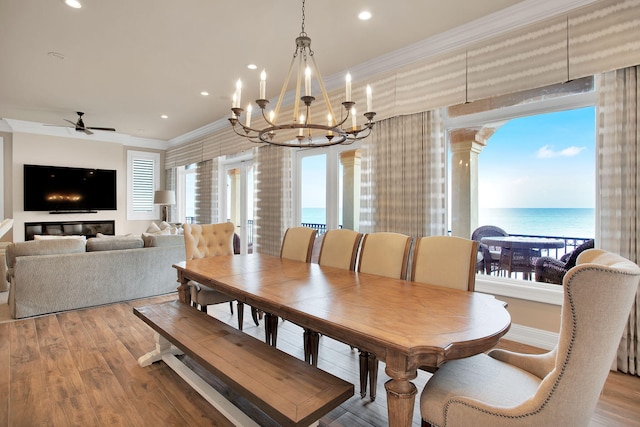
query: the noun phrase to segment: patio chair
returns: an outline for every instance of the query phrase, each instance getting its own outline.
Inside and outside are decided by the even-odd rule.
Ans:
[[[590,239],[578,246],[571,252],[564,255],[559,260],[552,257],[541,257],[536,260],[535,265],[535,280],[539,282],[557,284],[561,284],[564,276],[568,270],[575,266],[578,256],[585,250],[594,248],[594,240]]]
[[[490,225],[485,225],[475,229],[472,234],[471,239],[479,242],[478,249],[478,258],[476,266],[476,271],[490,274],[499,270],[499,267],[501,252],[500,248],[491,247],[485,244],[481,243],[482,237],[506,236],[510,235],[506,231],[499,227]]]

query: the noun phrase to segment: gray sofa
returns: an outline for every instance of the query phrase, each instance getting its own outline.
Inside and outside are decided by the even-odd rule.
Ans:
[[[171,265],[185,259],[184,239],[182,235],[144,235],[140,237],[110,236],[91,238],[85,242],[78,239],[37,240],[10,244],[6,249],[7,279],[10,283],[8,300],[11,316],[16,319],[67,310],[76,309],[165,294],[175,292],[178,286],[176,270]]]

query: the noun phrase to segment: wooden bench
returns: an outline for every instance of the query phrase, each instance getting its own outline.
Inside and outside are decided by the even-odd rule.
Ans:
[[[179,301],[173,301],[164,303],[135,308],[133,313],[156,331],[156,350],[138,359],[141,367],[162,359],[230,420],[238,425],[258,425],[225,399],[174,356],[181,351],[263,411],[281,425],[300,426],[314,425],[321,417],[355,394],[353,385],[273,347]]]

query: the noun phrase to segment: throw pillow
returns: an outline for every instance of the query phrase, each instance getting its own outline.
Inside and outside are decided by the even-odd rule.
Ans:
[[[133,249],[143,248],[144,244],[143,241],[140,237],[134,236],[109,236],[103,235],[103,237],[98,237],[87,239],[87,252]]]

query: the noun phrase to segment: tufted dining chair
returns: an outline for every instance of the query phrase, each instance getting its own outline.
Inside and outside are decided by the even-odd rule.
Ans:
[[[183,224],[185,244],[186,260],[190,260],[215,256],[230,255],[234,255],[233,244],[233,239],[235,228],[234,224],[230,222],[225,223],[211,224]],[[190,288],[190,293],[192,305],[200,307],[201,311],[207,312],[207,306],[220,303],[229,302],[232,315],[233,313],[233,298],[191,280],[188,284]],[[241,331],[243,328],[243,306],[238,306],[238,326]]]
[[[404,234],[389,232],[376,232],[363,235],[358,264],[357,271],[396,279],[406,279],[409,254],[412,238]],[[366,396],[367,384],[369,378],[370,388],[370,398],[373,402],[376,397],[376,388],[378,369],[378,361],[375,354],[360,350],[359,362],[360,372],[360,383],[361,397]]]
[[[541,355],[524,354],[495,349],[491,352],[445,363],[428,381],[421,394],[420,405],[423,426],[533,426],[588,426],[614,358],[638,288],[640,269],[636,264],[618,255],[598,249],[590,249],[580,255],[575,266],[563,278],[564,297],[561,314],[561,323],[558,343],[552,351]]]

